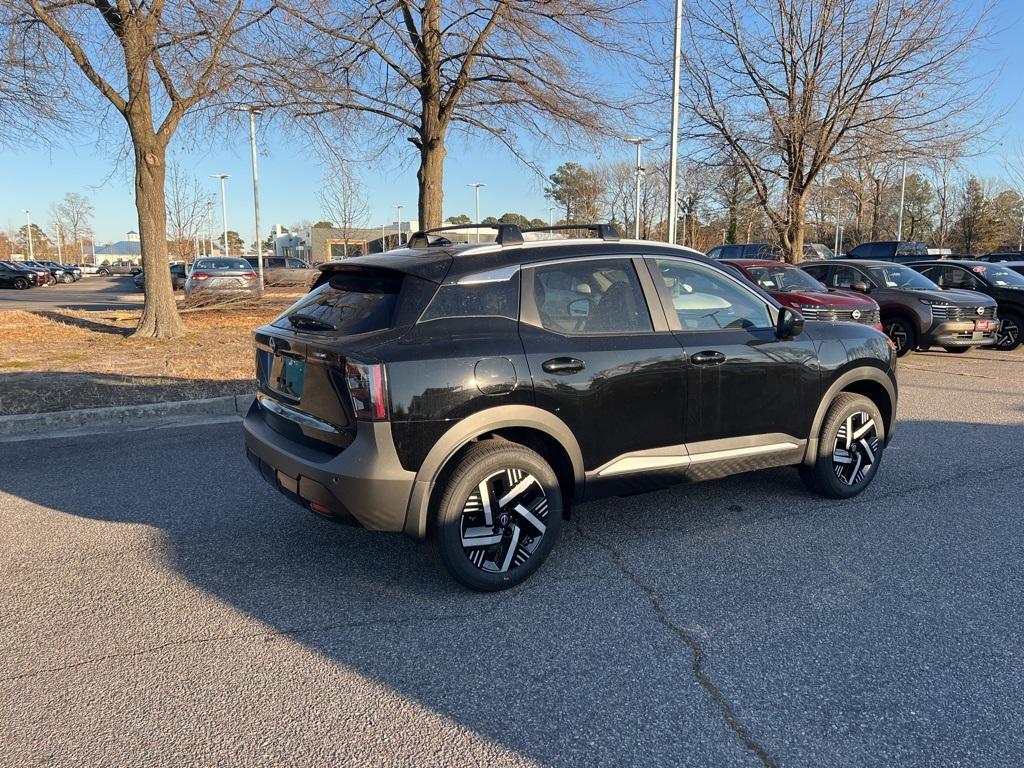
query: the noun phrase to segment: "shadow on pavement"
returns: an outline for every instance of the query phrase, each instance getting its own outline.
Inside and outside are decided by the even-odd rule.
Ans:
[[[515,752],[548,765],[756,764],[694,677],[694,653],[671,632],[667,620],[699,639],[708,672],[752,739],[780,761],[798,764],[904,764],[941,755],[943,762],[980,754],[1007,712],[1019,711],[1024,689],[990,682],[1011,660],[988,645],[992,636],[1022,619],[1019,600],[1004,617],[989,612],[990,591],[1024,587],[1019,556],[966,572],[958,562],[1007,511],[992,502],[958,510],[970,482],[993,484],[1005,473],[999,460],[980,472],[975,456],[1019,457],[1021,426],[903,421],[877,481],[863,496],[846,503],[809,497],[791,470],[778,470],[579,507],[547,565],[524,586],[501,594],[477,595],[458,588],[434,566],[428,548],[403,537],[338,527],[294,506],[264,484],[244,459],[239,428],[225,426],[149,432],[129,453],[106,441],[83,439],[59,447],[75,460],[85,484],[65,484],[58,472],[4,445],[0,490],[71,515],[106,522],[152,526],[168,537],[173,567],[192,583],[268,627]],[[1020,529],[1002,525],[997,532],[1019,553]],[[972,666],[981,678],[964,677]]]

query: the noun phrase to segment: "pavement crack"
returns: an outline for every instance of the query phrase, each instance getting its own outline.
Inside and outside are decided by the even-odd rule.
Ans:
[[[619,552],[613,547],[599,538],[587,533],[577,521],[574,527],[581,537],[605,550],[609,555],[614,568],[644,594],[649,602],[659,622],[688,647],[692,655],[692,673],[697,682],[702,686],[719,710],[727,725],[733,732],[743,747],[757,756],[763,766],[767,768],[774,768],[778,764],[768,751],[752,737],[748,729],[741,721],[721,691],[704,668],[705,651],[695,634],[671,621],[663,607],[661,597],[656,590],[643,582],[638,575],[627,566]]]

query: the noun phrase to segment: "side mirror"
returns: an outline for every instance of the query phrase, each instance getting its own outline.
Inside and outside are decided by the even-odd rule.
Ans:
[[[784,339],[789,339],[797,337],[803,332],[805,321],[803,317],[799,312],[787,307],[784,307],[780,309],[776,330],[777,336]]]
[[[870,287],[868,283],[862,281],[858,281],[851,284],[850,288],[854,291],[866,294],[870,293]]]

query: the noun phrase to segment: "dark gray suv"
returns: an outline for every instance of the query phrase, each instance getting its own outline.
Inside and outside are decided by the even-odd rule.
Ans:
[[[912,350],[926,350],[933,345],[951,352],[965,352],[974,347],[994,344],[998,330],[997,305],[993,299],[976,291],[943,289],[926,277],[910,267],[887,261],[859,261],[835,260],[804,265],[803,269],[830,288],[852,290],[868,294],[879,304],[883,329],[896,346],[897,354],[901,356]]]

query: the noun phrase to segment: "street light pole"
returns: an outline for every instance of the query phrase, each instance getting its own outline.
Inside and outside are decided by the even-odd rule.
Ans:
[[[840,229],[841,207],[841,200],[837,199],[836,202],[836,213],[835,232],[834,255],[839,256],[839,235]]]
[[[56,235],[57,252],[58,258],[58,263],[63,263],[62,258],[61,235],[61,229],[59,223],[55,223]]]
[[[906,180],[906,159],[904,159],[902,163],[902,177],[901,188],[900,205],[898,217],[898,225],[897,240],[902,240],[905,196]]]
[[[649,138],[637,137],[625,138],[625,142],[634,144],[636,148],[635,187],[634,233],[634,239],[640,239],[640,211],[641,189],[641,180],[645,169],[642,164],[641,151],[642,144],[650,140]]]
[[[680,83],[683,0],[676,0],[675,6],[672,112],[671,119],[669,185],[668,236],[668,242],[672,244],[676,243],[677,215],[677,183]]]
[[[208,199],[206,204],[207,212],[207,232],[208,254],[211,258],[213,255],[213,237],[212,233],[213,229],[212,209],[213,205],[212,201]]]
[[[226,195],[225,182],[231,175],[220,173],[222,174],[211,174],[211,178],[216,178],[220,179],[221,193],[222,221],[223,226],[224,246],[224,256],[230,256],[228,236],[228,228],[226,206]]]
[[[256,241],[259,285],[262,291],[264,287],[264,267],[263,250],[261,238],[259,191],[256,131],[255,118],[262,111],[252,108],[248,108],[251,150],[253,185]]]
[[[27,234],[29,249],[30,260],[34,260],[34,247],[32,235],[32,229],[31,218],[29,209],[25,209],[27,224]]]
[[[475,182],[466,185],[475,189],[475,209],[476,215],[475,222],[478,226],[480,222],[480,188],[486,186],[486,184],[479,182]],[[479,226],[476,227],[475,239],[478,244],[480,241],[480,235]]]
[[[548,206],[549,220],[549,227],[553,227],[553,212],[559,208],[556,206]]]
[[[392,207],[396,208],[397,227],[398,231],[397,240],[397,246],[401,248],[402,240],[401,209],[405,206],[398,204],[394,204]]]

